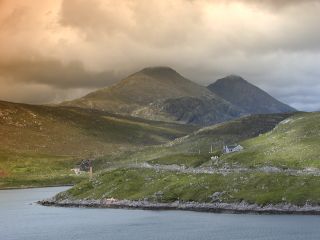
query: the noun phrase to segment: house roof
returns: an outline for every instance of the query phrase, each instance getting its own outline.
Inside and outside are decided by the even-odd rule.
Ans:
[[[230,149],[231,148],[235,148],[240,145],[227,145],[226,147]]]

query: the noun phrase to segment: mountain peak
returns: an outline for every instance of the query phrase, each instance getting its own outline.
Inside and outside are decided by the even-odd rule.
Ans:
[[[145,68],[138,72],[138,74],[141,73],[151,76],[160,77],[177,76],[181,76],[180,74],[173,69],[167,66],[156,66],[154,67],[149,67]]]
[[[217,95],[225,99],[236,106],[240,108],[245,110],[248,114],[271,113],[292,112],[296,110],[287,105],[280,102],[261,89],[250,83],[241,77],[236,75],[231,75],[224,78],[218,80],[214,83],[209,85],[207,88]]]
[[[216,81],[217,82],[244,82],[248,83],[245,79],[238,75],[233,74],[231,75],[230,75]]]
[[[144,72],[154,72],[163,71],[167,71],[176,72],[175,70],[168,66],[150,66],[152,67],[147,67],[142,69],[141,71]]]

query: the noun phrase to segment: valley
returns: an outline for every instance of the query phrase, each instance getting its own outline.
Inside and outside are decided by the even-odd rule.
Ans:
[[[52,106],[19,104],[0,101],[0,136],[2,140],[0,150],[0,188],[50,186],[73,184],[73,188],[41,203],[45,205],[78,206],[156,208],[160,206],[180,209],[189,208],[190,204],[194,210],[200,210],[204,203],[212,211],[227,211],[230,207],[235,211],[241,211],[241,206],[249,211],[280,212],[285,208],[289,208],[295,212],[315,211],[320,202],[319,186],[320,169],[318,147],[320,127],[320,114],[299,112],[273,98],[262,90],[239,77],[232,75],[217,81],[206,88],[190,81],[172,69],[165,67],[145,68],[113,85],[89,94],[82,98]],[[87,172],[78,173],[71,171],[84,160],[91,161],[94,173],[91,178]],[[240,151],[227,154],[222,147],[236,144],[242,147]],[[266,210],[265,206],[270,206],[272,210]],[[312,206],[306,210],[305,205]]]

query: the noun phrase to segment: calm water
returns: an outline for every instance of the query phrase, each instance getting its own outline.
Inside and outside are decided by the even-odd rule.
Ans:
[[[236,215],[172,211],[115,210],[109,209],[87,209],[44,207],[33,203],[37,200],[49,197],[67,188],[44,188],[43,189],[5,190],[0,191],[0,240],[71,240],[94,239],[123,240],[134,239],[140,240],[155,239],[165,239],[182,240],[194,239],[199,240],[203,239],[228,240],[238,239],[245,240],[256,239],[271,240],[276,239],[287,240],[320,240],[320,216],[270,216],[248,215]]]

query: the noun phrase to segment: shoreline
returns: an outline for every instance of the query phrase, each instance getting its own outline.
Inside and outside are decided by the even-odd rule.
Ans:
[[[289,204],[280,204],[261,206],[254,204],[249,204],[244,202],[238,203],[209,203],[187,202],[182,203],[178,202],[168,203],[159,203],[144,201],[118,200],[114,200],[110,201],[105,199],[101,200],[56,200],[54,198],[38,201],[37,203],[44,206],[65,207],[90,208],[99,208],[122,209],[152,210],[176,210],[187,211],[206,212],[217,213],[240,214],[260,214],[271,215],[269,214],[280,215],[286,214],[295,215],[320,215],[320,205],[316,206],[308,205],[300,206]]]
[[[62,185],[53,185],[37,186],[32,186],[18,187],[14,187],[0,188],[0,192],[2,190],[18,190],[29,189],[44,188],[48,188],[63,187],[71,187],[75,185],[73,184],[64,184]]]

